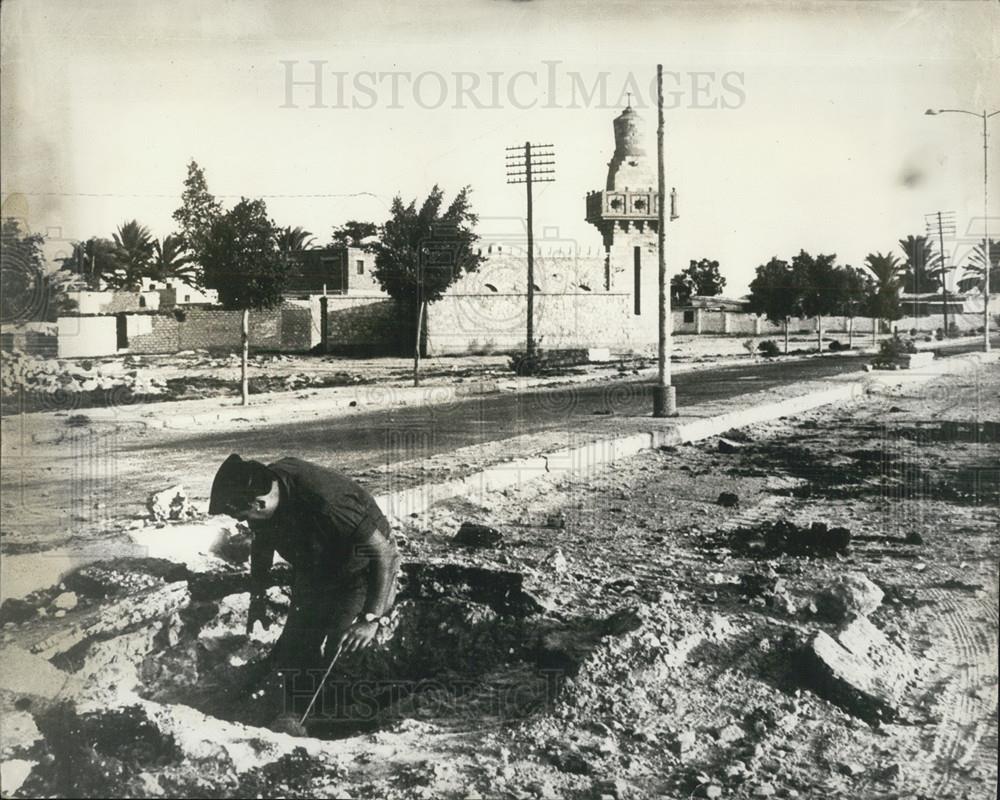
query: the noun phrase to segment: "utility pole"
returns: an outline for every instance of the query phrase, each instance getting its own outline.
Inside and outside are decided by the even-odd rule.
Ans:
[[[944,303],[943,310],[944,337],[947,338],[949,332],[947,307],[948,301],[947,274],[952,268],[947,265],[946,255],[944,245],[944,236],[946,229],[950,236],[954,236],[956,229],[954,212],[938,212],[925,215],[926,230],[928,237],[934,236],[935,228],[939,239],[939,248],[941,261],[937,271],[941,277]]]
[[[527,303],[526,354],[530,364],[535,354],[534,339],[534,270],[533,223],[533,182],[553,182],[555,169],[545,169],[555,164],[552,144],[540,145],[526,141],[524,144],[506,148],[507,184],[526,184],[527,234]]]
[[[665,186],[664,124],[662,76],[662,65],[657,64],[657,96],[658,118],[657,134],[658,176],[658,226],[657,230],[658,242],[658,379],[654,391],[653,417],[676,416],[676,390],[671,384],[670,357],[672,325],[670,303],[669,284],[666,271],[665,252],[666,195]],[[676,193],[671,191],[671,219],[676,217]]]
[[[925,114],[931,116],[948,113],[960,113],[973,116],[982,120],[983,159],[983,203],[984,225],[984,267],[983,304],[984,338],[983,342],[984,352],[990,352],[990,320],[989,313],[990,273],[991,263],[989,233],[988,178],[988,120],[1000,113],[1000,109],[989,113],[984,108],[981,113],[962,109],[926,109]]]

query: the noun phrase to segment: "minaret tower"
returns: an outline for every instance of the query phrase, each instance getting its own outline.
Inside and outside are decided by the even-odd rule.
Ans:
[[[655,154],[651,159],[643,146],[642,119],[630,105],[614,120],[615,152],[609,163],[605,190],[591,191],[586,198],[586,220],[600,229],[605,249],[605,290],[633,293],[633,311],[636,316],[650,316],[655,321],[657,313],[657,253],[658,201]]]

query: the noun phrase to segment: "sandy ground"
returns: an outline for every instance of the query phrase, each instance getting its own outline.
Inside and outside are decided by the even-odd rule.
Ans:
[[[471,501],[453,500],[407,520],[397,531],[405,559],[412,564],[458,565],[522,575],[528,601],[545,610],[525,616],[472,591],[469,576],[429,581],[431,595],[401,603],[402,619],[378,669],[407,679],[439,677],[374,719],[375,732],[358,730],[334,741],[294,738],[203,716],[195,687],[218,674],[207,652],[248,657],[267,645],[241,635],[243,593],[228,594],[206,610],[191,599],[197,584],[146,564],[122,564],[114,593],[77,586],[77,604],[60,616],[60,587],[28,599],[28,617],[4,624],[4,644],[51,658],[74,688],[51,693],[3,683],[5,783],[23,779],[16,796],[127,796],[578,797],[996,798],[998,571],[1000,554],[999,371],[994,364],[982,371],[734,432],[720,449],[719,439],[641,454],[587,479],[542,479]],[[864,721],[853,703],[828,696],[799,668],[806,643],[820,630],[835,635],[844,623],[823,615],[822,590],[848,573],[868,577],[883,595],[865,614],[896,659],[881,666],[897,677],[897,712],[891,722]],[[755,535],[777,522],[844,526],[853,536],[848,551],[809,556],[761,549]],[[485,523],[503,534],[498,545],[472,550],[450,541],[463,522]],[[38,663],[36,681],[49,674]]]

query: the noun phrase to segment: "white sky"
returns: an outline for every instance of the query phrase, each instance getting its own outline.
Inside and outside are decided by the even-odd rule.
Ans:
[[[3,3],[2,190],[6,213],[23,209],[33,229],[70,239],[109,235],[120,222],[136,217],[158,236],[171,232],[187,163],[192,156],[206,169],[210,189],[231,205],[239,195],[264,196],[276,223],[304,226],[326,242],[333,227],[352,217],[382,222],[393,194],[422,197],[436,181],[450,194],[470,183],[484,236],[514,241],[523,229],[524,188],[504,183],[504,148],[528,139],[555,145],[557,180],[536,190],[536,238],[563,247],[600,248],[600,235],[583,220],[586,191],[603,188],[619,94],[632,72],[647,90],[658,63],[680,76],[676,106],[667,111],[667,183],[679,191],[681,218],[668,228],[668,261],[677,270],[693,258],[718,258],[733,295],[745,289],[758,263],[802,249],[837,253],[842,263],[860,264],[868,251],[893,249],[899,237],[923,232],[925,212],[956,211],[959,234],[982,235],[982,124],[966,115],[923,116],[926,108],[1000,109],[1000,6],[995,2],[803,2],[793,11],[783,3],[709,2],[439,0],[405,6],[397,2],[269,2],[7,0]],[[393,109],[390,78],[379,83],[375,108],[351,108],[352,97],[366,105],[370,96],[350,89],[356,74],[363,71],[442,74],[448,98],[440,108],[420,108],[405,78]],[[337,104],[335,72],[345,72],[346,108],[311,108],[313,89],[295,88],[296,108],[285,108],[285,61],[295,61],[295,79],[312,78],[311,60],[325,61],[323,100]],[[500,108],[456,108],[455,72],[473,72],[487,88],[490,72],[501,72]],[[591,86],[600,70],[608,72],[608,107],[569,106],[574,70]],[[430,74],[420,84],[423,105],[437,102],[438,79]],[[644,110],[650,157],[655,159],[655,108]],[[1000,236],[1000,191],[993,190],[991,230]],[[555,98],[546,95],[548,62],[558,61]],[[514,97],[503,88],[519,70],[538,76],[517,78]],[[995,176],[1000,174],[996,135],[989,150]],[[710,87],[701,98],[692,92],[693,79]],[[736,108],[695,108],[722,99]]]

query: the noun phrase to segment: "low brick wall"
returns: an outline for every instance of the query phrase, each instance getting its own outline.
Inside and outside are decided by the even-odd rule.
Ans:
[[[162,314],[127,316],[129,352],[146,354],[169,353],[194,349],[221,350],[238,350],[241,346],[241,312],[236,310],[204,309],[178,309]],[[249,341],[251,349],[296,352],[308,351],[311,347],[312,316],[309,308],[289,307],[266,311],[251,311],[249,318]]]

